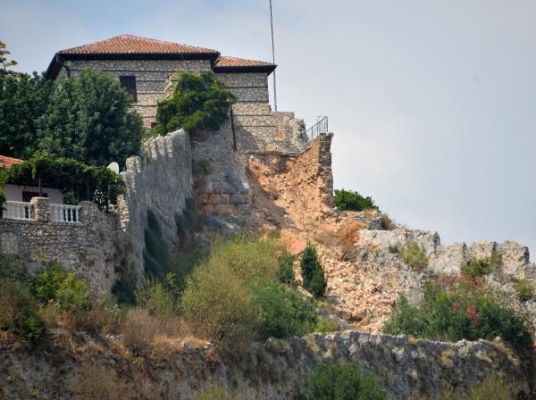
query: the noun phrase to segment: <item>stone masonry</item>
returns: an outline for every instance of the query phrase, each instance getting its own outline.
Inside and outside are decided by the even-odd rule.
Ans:
[[[80,223],[52,222],[50,216],[50,198],[32,198],[31,204],[34,220],[22,220],[0,219],[0,249],[2,254],[15,260],[27,267],[30,274],[35,275],[50,262],[57,261],[69,270],[74,271],[83,278],[90,282],[95,293],[109,293],[115,281],[114,264],[118,262],[120,256],[115,245],[122,235],[117,230],[117,219],[114,215],[101,212],[93,202],[81,202]]]

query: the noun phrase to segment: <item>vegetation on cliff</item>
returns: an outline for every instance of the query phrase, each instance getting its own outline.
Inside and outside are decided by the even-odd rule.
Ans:
[[[200,74],[187,72],[178,74],[178,79],[171,97],[158,103],[156,119],[158,124],[155,128],[155,132],[162,135],[180,128],[188,130],[205,129],[217,130],[228,117],[230,107],[236,101],[236,97],[211,71]]]

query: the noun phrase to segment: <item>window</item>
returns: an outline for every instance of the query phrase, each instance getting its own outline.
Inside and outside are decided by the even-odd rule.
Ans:
[[[133,102],[137,102],[136,78],[135,76],[120,76],[119,78],[121,86],[126,89],[126,90],[133,98]]]
[[[33,197],[39,197],[39,192],[26,191],[22,191],[22,201],[25,202],[30,202]],[[48,194],[46,193],[42,193],[42,197],[48,197]]]

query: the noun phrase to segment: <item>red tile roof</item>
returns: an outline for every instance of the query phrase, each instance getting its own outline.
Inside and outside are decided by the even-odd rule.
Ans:
[[[0,155],[0,168],[3,167],[9,167],[15,164],[19,164],[23,162],[23,160],[15,158],[4,156]]]
[[[66,55],[83,54],[89,55],[94,54],[211,54],[218,53],[216,50],[180,44],[154,39],[145,38],[128,34],[124,34],[105,40],[64,50],[59,51],[58,54]]]
[[[244,59],[226,56],[222,56],[218,58],[214,66],[223,67],[245,67],[268,66],[273,66],[273,64],[266,62],[261,61]]]

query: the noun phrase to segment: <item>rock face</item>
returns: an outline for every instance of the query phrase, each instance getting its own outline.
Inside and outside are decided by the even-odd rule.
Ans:
[[[103,393],[103,385],[109,391],[115,388],[118,394],[115,398],[130,399],[190,399],[216,386],[223,386],[233,399],[292,399],[299,391],[312,369],[323,363],[334,361],[340,362],[359,361],[364,369],[379,376],[390,399],[409,399],[425,394],[430,399],[440,399],[442,389],[446,384],[464,390],[498,373],[528,394],[528,374],[519,358],[502,344],[482,341],[450,343],[410,340],[404,336],[385,336],[346,331],[326,336],[312,334],[286,341],[269,340],[264,344],[253,344],[249,351],[233,360],[220,358],[209,345],[199,348],[170,343],[152,348],[147,353],[134,355],[118,341],[86,341],[72,343],[63,350],[57,348],[53,355],[37,351],[27,353],[13,350],[4,342],[0,342],[0,396],[8,398],[69,399],[90,388],[93,394]]]

